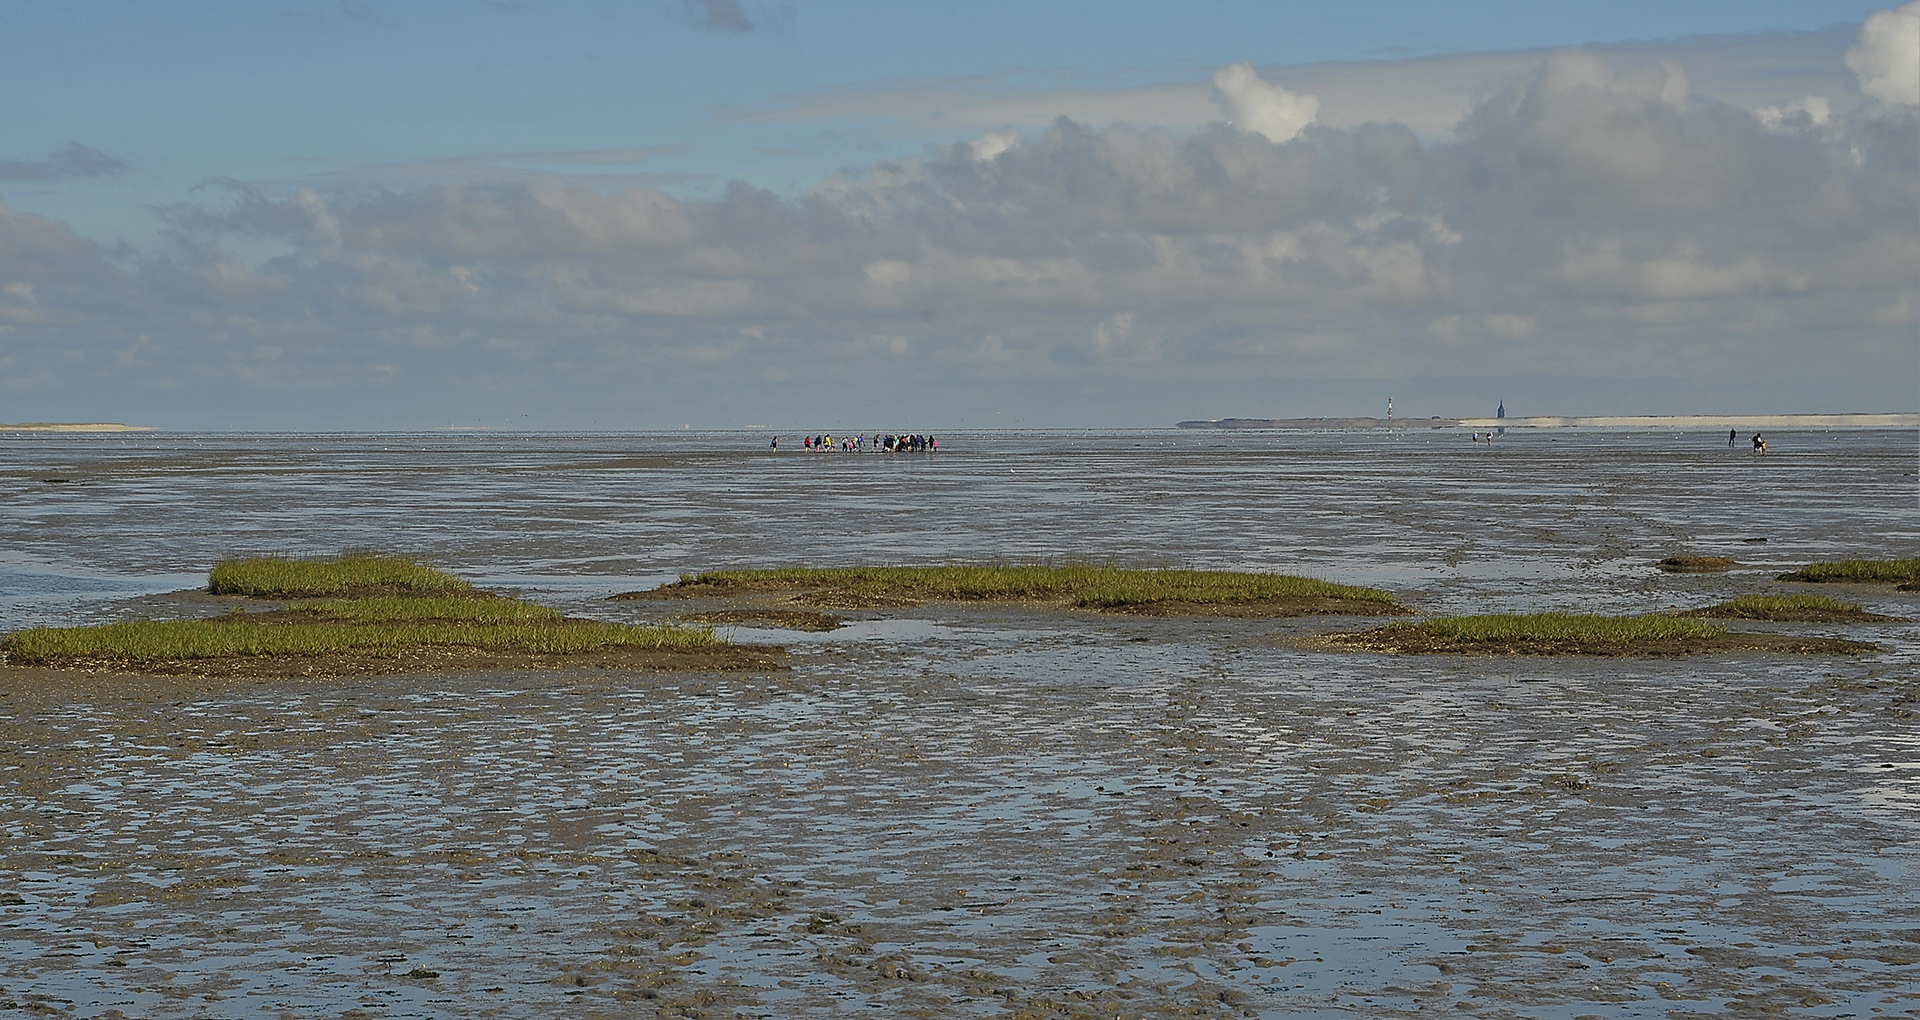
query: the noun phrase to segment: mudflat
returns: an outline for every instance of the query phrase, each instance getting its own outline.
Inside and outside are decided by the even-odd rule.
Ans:
[[[1645,663],[1631,672],[1598,660],[1407,660],[1404,669],[1291,645],[1324,622],[1101,616],[1086,628],[1008,606],[961,606],[864,621],[866,627],[921,626],[916,640],[858,637],[861,621],[793,646],[791,669],[761,672],[487,669],[337,678],[139,676],[20,670],[0,690],[0,739],[9,750],[0,905],[15,952],[0,998],[163,1017],[301,1009],[379,1017],[457,1008],[469,1012],[1005,1016],[1285,1015],[1327,1008],[1407,1018],[1444,1009],[1679,1010],[1721,1000],[1753,1012],[1882,1002],[1920,960],[1901,840],[1911,813],[1895,748],[1920,689],[1912,677],[1842,678],[1745,657]]]
[[[864,610],[795,605],[774,592],[767,604],[845,617],[832,632],[717,626],[788,648],[786,670],[442,669],[373,677],[158,676],[21,669],[0,674],[0,1003],[79,1016],[709,1015],[1010,1017],[1896,1015],[1915,1006],[1920,631],[1910,622],[1756,623],[1738,629],[1873,641],[1882,652],[1822,657],[1744,651],[1666,658],[1351,654],[1301,645],[1388,620],[1324,616],[1242,619],[955,601]],[[692,570],[761,564],[1069,558],[1301,570],[1390,591],[1435,617],[1503,610],[1665,614],[1793,587],[1770,578],[1813,560],[1913,557],[1912,432],[1777,436],[1767,459],[1727,450],[1722,436],[1514,430],[1493,451],[1406,435],[1224,432],[961,436],[935,460],[741,453],[739,436],[44,436],[11,447],[0,514],[0,609],[10,630],[228,611],[214,595],[173,596],[234,549],[412,548],[462,577],[575,617],[647,626],[725,602],[606,599]],[[1735,551],[1742,564],[1726,574],[1665,574],[1650,564],[1674,550]],[[1885,584],[1818,588],[1883,614],[1913,618],[1920,603]]]

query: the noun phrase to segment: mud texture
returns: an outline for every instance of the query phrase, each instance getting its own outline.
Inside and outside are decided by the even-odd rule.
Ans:
[[[1774,622],[1809,623],[1866,623],[1899,620],[1903,618],[1867,611],[1863,609],[1847,611],[1827,609],[1771,609],[1761,610],[1722,606],[1716,606],[1674,614],[1679,616],[1708,619],[1732,619]]]
[[[667,670],[761,670],[786,668],[787,656],[783,647],[762,645],[723,645],[706,648],[674,649],[617,648],[588,652],[557,654],[439,645],[420,645],[391,653],[349,652],[314,655],[283,655],[129,661],[110,658],[81,658],[29,667],[0,663],[0,687],[10,683],[13,676],[50,669],[90,673],[217,678],[336,678],[470,670],[615,670],[653,672]]]
[[[767,633],[790,650],[787,671],[445,670],[389,678],[157,677],[32,670],[0,674],[0,1008],[75,1017],[418,1017],[1498,1018],[1917,1017],[1920,999],[1920,625],[1902,620],[1848,625],[1884,652],[1816,657],[1745,652],[1673,658],[1399,656],[1301,647],[1354,621],[1142,616],[959,604],[847,610],[837,631]],[[741,434],[159,435],[6,439],[0,485],[0,630],[229,610],[213,596],[173,597],[228,554],[398,550],[575,615],[640,623],[725,605],[605,598],[696,570],[770,563],[1061,559],[1298,572],[1391,590],[1433,612],[1677,612],[1730,598],[1808,561],[1916,554],[1912,431],[1776,433],[1767,459],[1725,449],[1723,435],[1517,429],[1492,451],[1374,433],[955,433],[938,458],[787,456]],[[1672,549],[1749,549],[1730,574],[1673,576],[1648,567]],[[1915,598],[1881,588],[1847,593],[1879,613],[1914,616]],[[1745,629],[1811,634],[1821,625],[1755,623]]]
[[[856,590],[805,582],[722,580],[682,580],[653,589],[625,592],[611,596],[610,601],[699,600],[717,605],[754,607],[749,609],[718,610],[737,612],[768,612],[781,605],[803,605],[846,610],[907,609],[927,605],[985,605],[1017,608],[1028,612],[1270,619],[1311,616],[1353,616],[1374,617],[1412,614],[1415,610],[1393,603],[1326,597],[1304,597],[1201,603],[1173,600],[1114,607],[1089,607],[1076,605],[1071,598],[1047,599],[930,599],[899,593]]]
[[[1093,632],[978,606],[914,640],[797,645],[790,672],[632,675],[615,670],[461,672],[323,682],[262,677],[126,677],[47,671],[8,673],[1,703],[0,1001],[59,1015],[108,1016],[1018,1017],[1566,1016],[1909,1015],[1920,1009],[1920,910],[1912,900],[1917,772],[1910,753],[1920,682],[1904,671],[1831,676],[1742,665],[1460,665],[1300,652],[1290,623],[1250,643],[1242,621],[1123,618]]]
[[[1732,557],[1716,556],[1676,555],[1659,561],[1657,565],[1660,569],[1672,573],[1717,573],[1729,571],[1737,564]]]
[[[1614,658],[1668,658],[1749,652],[1807,655],[1863,655],[1883,650],[1871,642],[1816,636],[1730,632],[1720,637],[1641,640],[1628,642],[1543,639],[1484,640],[1467,641],[1429,634],[1414,628],[1381,629],[1360,633],[1331,635],[1323,640],[1328,647],[1417,655],[1515,656],[1580,656]]]
[[[822,612],[764,608],[760,609],[729,609],[690,613],[674,617],[675,621],[705,624],[761,624],[777,628],[813,632],[828,632],[839,628],[845,621],[844,617]]]

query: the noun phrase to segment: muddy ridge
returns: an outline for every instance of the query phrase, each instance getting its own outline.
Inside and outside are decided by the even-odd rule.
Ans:
[[[1682,617],[1708,619],[1731,619],[1776,622],[1827,623],[1876,622],[1899,621],[1902,617],[1879,614],[1863,610],[1802,609],[1752,609],[1716,606],[1673,614]]]
[[[0,676],[25,672],[68,671],[199,678],[343,678],[454,671],[554,670],[723,671],[785,670],[790,665],[786,648],[769,645],[725,645],[688,649],[617,648],[566,654],[542,653],[457,646],[422,645],[383,655],[369,652],[340,652],[317,655],[278,655],[138,661],[85,657],[24,666],[0,662]]]
[[[1512,656],[1575,656],[1621,658],[1671,658],[1748,651],[1794,654],[1857,655],[1881,651],[1879,645],[1846,639],[1734,632],[1717,637],[1653,639],[1624,642],[1533,638],[1469,641],[1437,636],[1413,628],[1385,628],[1368,632],[1330,635],[1317,641],[1334,648],[1420,655]]]
[[[730,604],[723,612],[762,613],[781,611],[778,607],[800,605],[829,609],[862,610],[918,607],[925,604],[1002,604],[1041,612],[1092,613],[1158,617],[1204,617],[1266,619],[1314,616],[1388,616],[1411,615],[1418,611],[1395,603],[1321,596],[1286,597],[1229,602],[1191,602],[1172,599],[1111,607],[1078,605],[1070,595],[1054,598],[986,597],[982,598],[936,597],[835,587],[803,581],[686,579],[652,589],[624,592],[609,597],[609,601],[712,599]]]
[[[761,608],[706,611],[684,614],[675,618],[676,622],[711,624],[759,623],[779,628],[812,632],[828,632],[839,628],[845,621],[844,617],[822,612]]]

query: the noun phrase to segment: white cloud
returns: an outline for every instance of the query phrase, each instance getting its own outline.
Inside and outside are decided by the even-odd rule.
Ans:
[[[1920,244],[1920,163],[1902,118],[1850,114],[1803,92],[1744,107],[1694,97],[1690,74],[1666,63],[1617,64],[1575,51],[1547,58],[1486,92],[1455,135],[1434,139],[1400,124],[1315,125],[1298,96],[1240,64],[1222,71],[1221,98],[1239,129],[1210,121],[1183,130],[1058,120],[1038,130],[972,130],[922,156],[838,174],[796,199],[739,184],[694,199],[627,182],[586,183],[563,174],[362,189],[241,187],[169,209],[166,247],[106,250],[53,221],[0,208],[0,306],[11,390],[24,379],[127,388],[314,387],[393,379],[428,393],[541,377],[559,392],[655,378],[675,392],[759,386],[784,376],[797,393],[840,378],[850,393],[938,393],[984,381],[1039,385],[1083,377],[1220,390],[1278,376],[1358,379],[1544,371],[1712,379],[1730,357],[1776,374],[1783,389],[1825,372],[1839,392],[1889,393],[1909,367]],[[242,241],[280,254],[247,263],[231,253]]]
[[[1916,0],[1893,10],[1881,10],[1870,15],[1860,27],[1854,47],[1847,51],[1845,61],[1858,77],[1861,92],[1888,105],[1920,105],[1920,0]]]
[[[729,118],[758,121],[883,121],[905,130],[953,137],[1012,127],[1042,128],[1061,117],[1099,129],[1117,123],[1191,131],[1221,116],[1220,94],[1207,82],[1173,80],[1100,89],[1071,81],[1039,86],[991,78],[968,77],[878,88],[844,89],[791,96],[767,105],[730,112]],[[1375,122],[1404,124],[1424,139],[1446,139],[1479,102],[1536,69],[1552,49],[1451,54],[1386,60],[1253,66],[1256,77],[1274,87],[1320,100],[1315,124],[1344,130]],[[1786,105],[1806,95],[1828,95],[1834,113],[1845,113],[1862,100],[1841,57],[1853,40],[1852,30],[1823,30],[1805,33],[1763,33],[1596,45],[1584,50],[1617,66],[1684,64],[1695,92],[1744,109]]]
[[[1160,361],[1164,354],[1164,340],[1159,334],[1137,322],[1135,313],[1122,311],[1096,324],[1091,334],[1090,345],[1094,357],[1100,361],[1143,365]]]
[[[1832,118],[1831,101],[1825,96],[1808,96],[1793,102],[1775,106],[1764,106],[1756,109],[1753,114],[1763,126],[1774,131],[1810,129],[1824,125]]]
[[[1289,142],[1316,120],[1320,104],[1318,97],[1296,93],[1269,83],[1260,78],[1249,63],[1242,62],[1222,67],[1212,78],[1215,98],[1227,122],[1240,130],[1261,134],[1273,142]]]
[[[1554,55],[1528,76],[1484,104],[1461,125],[1466,149],[1480,164],[1480,171],[1528,189],[1537,200],[1591,213],[1668,208],[1684,210],[1739,203],[1767,161],[1760,157],[1754,117],[1725,106],[1689,104],[1690,82],[1683,70],[1673,65],[1648,65],[1615,70],[1591,54],[1575,51]]]
[[[988,132],[970,144],[974,158],[980,160],[991,160],[1018,144],[1021,139],[1019,132],[1010,130],[1004,131]]]

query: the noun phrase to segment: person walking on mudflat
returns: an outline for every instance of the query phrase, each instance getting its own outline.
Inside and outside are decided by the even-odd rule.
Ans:
[[[1764,454],[1766,450],[1766,444],[1759,433],[1755,433],[1752,438],[1751,442],[1753,449],[1756,454]]]

